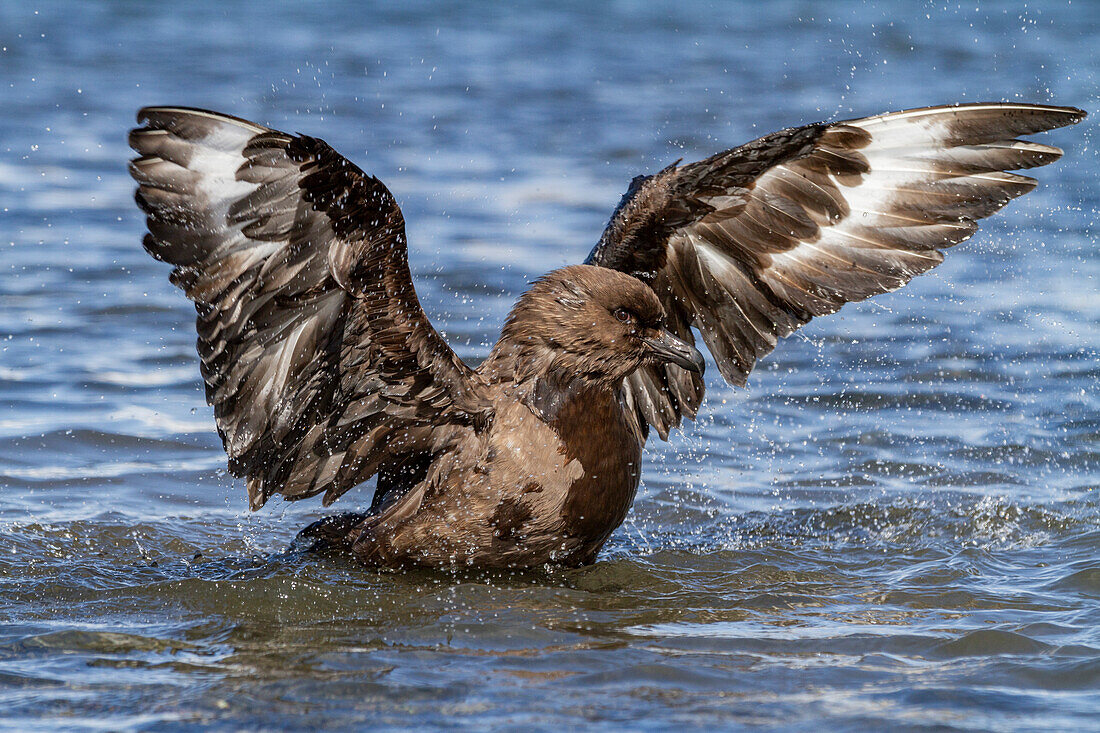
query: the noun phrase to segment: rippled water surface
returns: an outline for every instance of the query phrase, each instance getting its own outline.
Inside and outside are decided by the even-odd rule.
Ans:
[[[1025,5],[782,2],[742,4],[662,3],[441,6],[424,4],[0,3],[0,721],[16,730],[94,729],[451,727],[559,730],[564,727],[1034,730],[1100,728],[1100,314],[1095,135],[1100,4],[1059,2]],[[630,177],[680,158],[695,159],[785,125],[934,103],[992,99],[1050,100],[1091,110],[1090,121],[1046,137],[1068,150],[1064,161],[1036,172],[1041,188],[1007,208],[936,271],[901,291],[812,324],[764,360],[743,391],[722,385],[712,365],[703,419],[667,443],[652,443],[635,509],[594,567],[513,574],[373,573],[334,558],[299,557],[286,549],[297,529],[322,513],[318,504],[277,504],[249,515],[241,482],[230,477],[200,385],[190,306],[139,245],[143,224],[132,202],[124,135],[138,106],[155,102],[207,106],[324,138],[392,187],[408,218],[411,262],[425,308],[465,359],[481,359],[515,296],[538,274],[584,257]],[[345,509],[370,501],[366,488],[344,497]]]

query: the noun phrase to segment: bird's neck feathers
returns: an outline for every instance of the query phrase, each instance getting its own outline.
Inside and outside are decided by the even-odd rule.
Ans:
[[[562,390],[585,391],[596,389],[614,391],[622,380],[622,374],[608,373],[594,356],[562,349],[560,345],[532,337],[516,339],[504,334],[497,343],[479,371],[489,383],[510,385],[513,389],[525,392],[551,387]]]
[[[597,398],[616,394],[624,376],[634,368],[618,364],[600,346],[597,336],[589,329],[571,328],[559,304],[534,296],[529,292],[514,307],[502,330],[501,336],[479,371],[488,382],[505,386],[527,405],[549,418],[564,404],[580,398]]]

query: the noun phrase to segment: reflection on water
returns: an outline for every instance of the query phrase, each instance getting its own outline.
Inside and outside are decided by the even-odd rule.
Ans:
[[[484,357],[513,298],[539,273],[583,258],[631,176],[795,123],[949,101],[1015,98],[1096,108],[1097,62],[1092,50],[1100,9],[1071,3],[1013,10],[880,3],[717,5],[692,0],[671,5],[391,6],[60,4],[0,5],[0,78],[6,90],[0,124],[0,315],[0,720],[13,729],[456,727],[697,726],[1020,729],[1093,727],[1100,711],[1100,417],[1100,318],[1094,118],[1057,136],[1068,157],[1037,173],[1041,187],[992,220],[937,271],[902,291],[813,324],[766,359],[742,391],[710,379],[703,418],[670,444],[651,444],[639,502],[594,567],[514,573],[376,572],[287,550],[291,539],[321,508],[305,502],[247,514],[243,487],[230,477],[200,388],[190,305],[167,282],[166,268],[142,253],[124,140],[136,107],[159,102],[207,106],[323,137],[392,187],[409,219],[410,257],[424,305],[463,358]]]

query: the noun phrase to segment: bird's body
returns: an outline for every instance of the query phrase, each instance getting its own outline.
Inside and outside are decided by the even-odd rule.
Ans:
[[[342,516],[322,522],[305,532],[328,543],[347,547],[367,563],[387,565],[425,565],[532,566],[550,561],[571,566],[591,562],[614,529],[623,521],[639,484],[643,438],[629,419],[621,392],[622,373],[587,373],[576,361],[552,352],[541,336],[600,325],[601,317],[621,308],[640,315],[645,322],[663,317],[655,295],[638,280],[619,273],[581,264],[551,273],[525,295],[492,353],[475,372],[491,402],[492,422],[484,427],[454,426],[436,439],[447,443],[447,452],[419,451],[403,462],[404,470],[389,471],[395,485],[377,493],[373,514]],[[606,304],[602,312],[587,312],[571,302],[581,296]],[[545,335],[530,328],[532,319],[553,326]],[[701,361],[701,356],[684,344],[685,359]],[[628,358],[618,369],[624,373],[638,366]]]
[[[623,521],[639,485],[642,444],[632,433],[614,391],[604,386],[573,390],[565,386],[562,403],[553,418],[546,420],[509,389],[500,390],[493,425],[481,435],[468,431],[435,481],[427,479],[423,497],[418,486],[404,497],[416,506],[391,510],[365,519],[344,538],[333,537],[335,545],[344,543],[366,562],[385,565],[421,565],[534,566],[550,561],[571,566],[591,562],[612,532]]]
[[[698,410],[703,394],[702,357],[692,344],[697,329],[726,380],[741,385],[757,360],[798,327],[847,303],[894,289],[943,260],[940,251],[971,236],[975,223],[1034,186],[1034,180],[1003,171],[1052,163],[1062,151],[1014,137],[1077,122],[1085,114],[1072,108],[995,103],[926,109],[784,130],[703,160],[635,179],[587,262],[542,276],[516,303],[490,356],[475,370],[463,363],[430,325],[415,295],[407,262],[402,214],[390,192],[323,143],[204,110],[148,107],[138,115],[145,126],[131,132],[138,203],[148,215],[150,253],[176,266],[171,279],[196,303],[202,374],[233,473],[246,477],[254,510],[276,493],[295,500],[323,493],[326,504],[375,475],[378,483],[369,511],[321,519],[302,533],[320,544],[344,547],[369,564],[522,567],[548,563],[589,564],[625,517],[639,484],[641,455],[651,426],[663,437]]]

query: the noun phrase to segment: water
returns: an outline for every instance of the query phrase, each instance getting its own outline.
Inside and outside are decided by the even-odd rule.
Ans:
[[[1100,376],[1095,133],[1100,5],[1063,2],[975,9],[974,4],[710,4],[683,0],[669,5],[563,3],[457,9],[417,4],[0,3],[0,715],[8,729],[362,728],[760,727],[806,729],[1100,729]],[[391,186],[407,215],[411,262],[425,308],[465,359],[484,357],[513,298],[539,273],[583,259],[632,174],[704,155],[789,124],[943,102],[1009,98],[1079,105],[1094,112],[1083,125],[1047,137],[1070,152],[1060,164],[1037,171],[1042,187],[1005,210],[934,272],[901,291],[812,324],[763,362],[744,391],[724,386],[712,365],[703,419],[667,444],[651,443],[638,502],[594,567],[509,574],[376,573],[339,561],[286,554],[295,531],[321,514],[318,503],[278,504],[249,515],[241,482],[229,477],[199,381],[191,307],[139,245],[143,222],[132,203],[124,134],[141,104],[200,104],[324,138]],[[345,509],[369,502],[365,489],[342,499]]]

